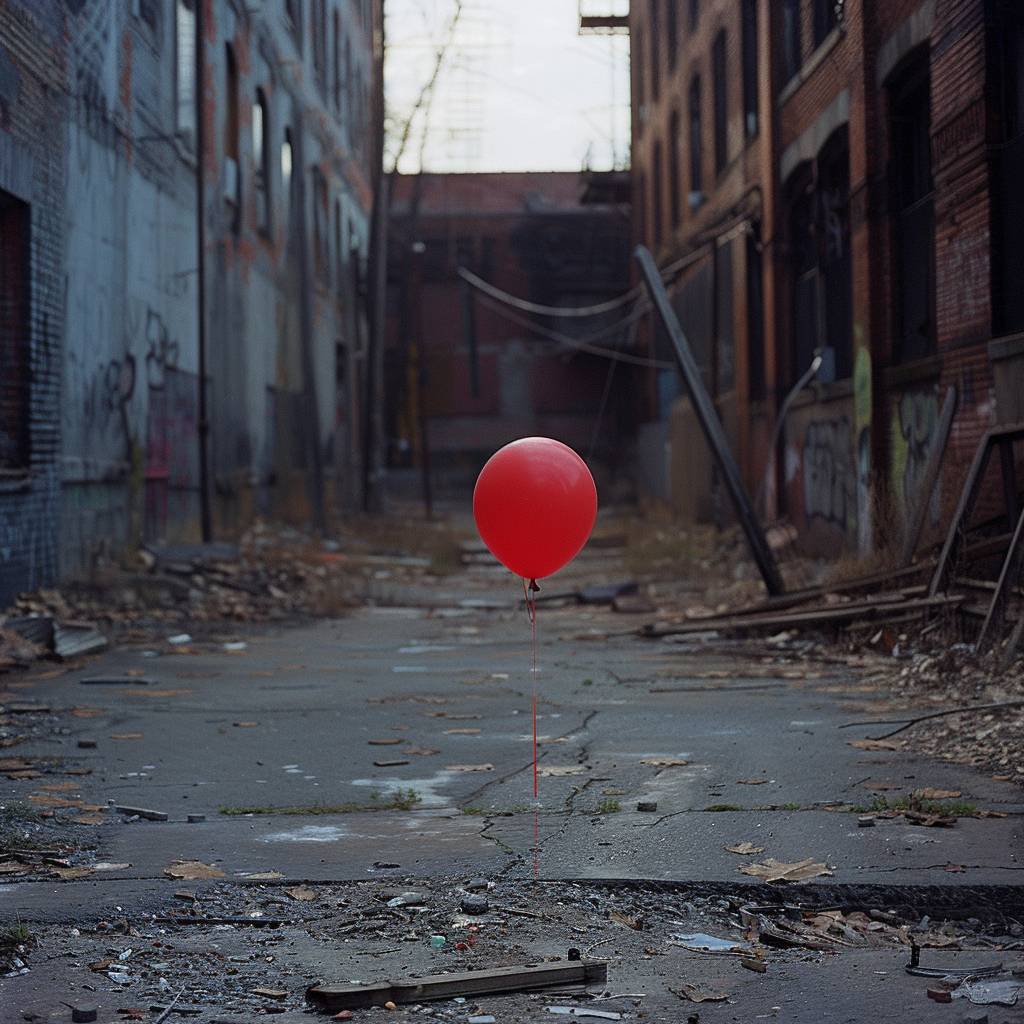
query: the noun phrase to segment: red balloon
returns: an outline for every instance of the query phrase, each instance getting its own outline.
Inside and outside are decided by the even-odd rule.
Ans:
[[[473,494],[473,511],[480,536],[492,553],[512,572],[527,579],[536,579],[554,574],[572,559],[586,543],[596,519],[597,495],[592,475],[583,460],[569,447],[556,440],[542,437],[529,437],[512,442],[496,452],[481,470]]]

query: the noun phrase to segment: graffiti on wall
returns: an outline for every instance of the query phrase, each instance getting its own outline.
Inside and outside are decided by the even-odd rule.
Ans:
[[[892,488],[904,511],[916,502],[930,446],[936,427],[939,411],[937,394],[932,390],[904,392],[897,403],[892,432]],[[939,492],[937,487],[930,499],[929,516],[933,523],[937,521],[939,514]]]
[[[806,428],[802,453],[802,473],[805,513],[809,518],[816,517],[836,526],[845,532],[856,520],[857,500],[857,474],[854,462],[850,420],[846,415],[834,419],[811,421]]]

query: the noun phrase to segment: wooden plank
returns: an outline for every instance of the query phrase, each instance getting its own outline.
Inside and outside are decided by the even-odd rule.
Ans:
[[[767,629],[781,629],[843,624],[852,621],[885,621],[887,617],[898,617],[909,612],[922,612],[954,606],[963,602],[963,595],[954,594],[892,601],[876,600],[864,602],[853,602],[824,609],[765,615],[733,616],[716,619],[702,619],[660,629],[650,626],[644,627],[639,633],[646,637],[657,637],[692,634],[710,631],[734,633]]]
[[[607,963],[595,961],[567,961],[530,966],[515,966],[477,971],[435,975],[411,980],[365,985],[318,985],[307,989],[307,999],[330,1012],[384,1005],[388,1001],[398,1004],[524,991],[569,985],[603,984],[607,978]]]

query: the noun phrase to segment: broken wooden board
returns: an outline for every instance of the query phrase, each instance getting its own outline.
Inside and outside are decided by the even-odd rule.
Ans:
[[[412,1003],[513,992],[531,991],[545,988],[572,985],[603,984],[607,979],[607,963],[581,960],[428,976],[408,981],[360,985],[318,985],[307,989],[307,999],[332,1013],[347,1009],[357,1009],[383,1005],[389,1001],[397,1004]]]

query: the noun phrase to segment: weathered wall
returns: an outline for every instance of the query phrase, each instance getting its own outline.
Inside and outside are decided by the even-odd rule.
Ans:
[[[26,318],[0,340],[0,374],[9,388],[17,365],[24,387],[3,391],[7,400],[19,403],[15,416],[3,420],[17,430],[20,417],[27,418],[27,459],[16,458],[0,469],[0,608],[19,592],[51,582],[57,573],[59,403],[60,399],[60,347],[65,302],[62,275],[64,240],[62,211],[65,180],[62,136],[64,49],[62,6],[57,0],[11,0],[0,6],[0,189],[15,203],[26,204],[28,243],[15,267],[28,255],[25,302]]]

